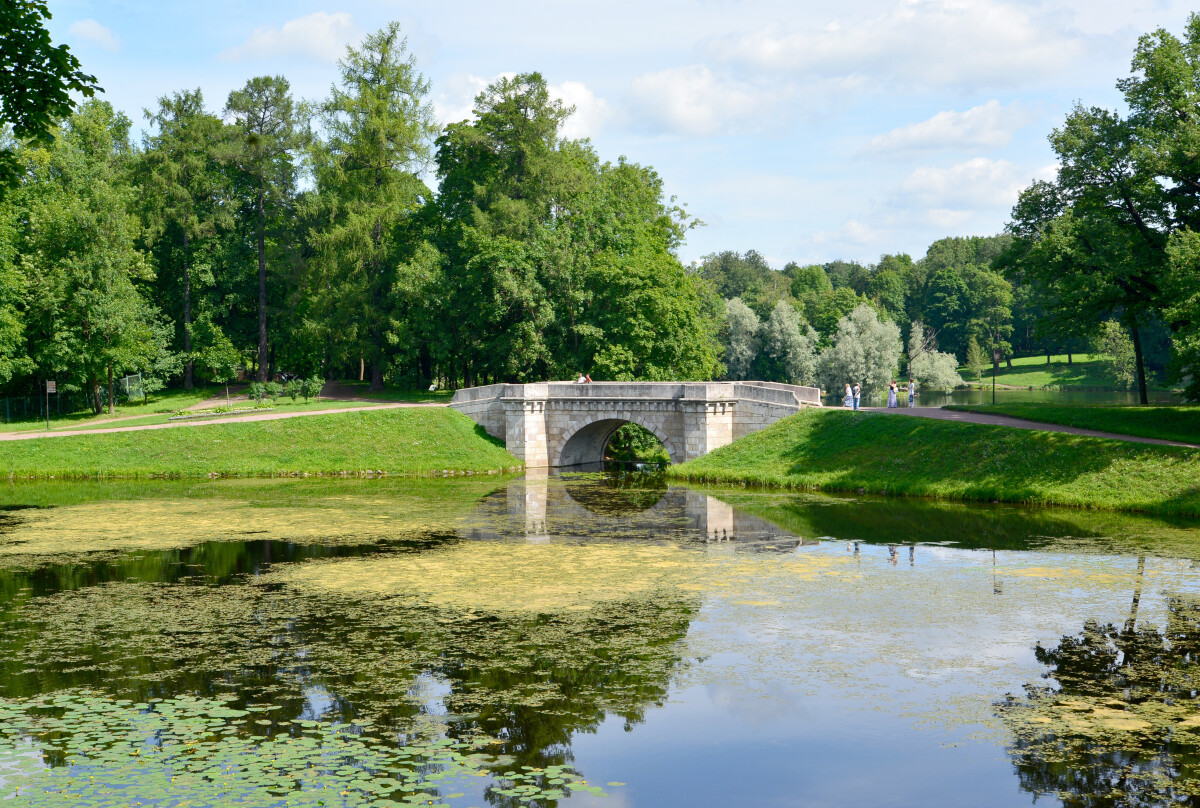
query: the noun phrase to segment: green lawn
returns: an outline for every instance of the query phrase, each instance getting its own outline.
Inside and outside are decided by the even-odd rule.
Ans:
[[[995,378],[998,384],[1021,387],[1086,388],[1111,390],[1126,389],[1117,384],[1107,372],[1100,355],[1082,354],[1072,354],[1072,363],[1067,365],[1067,355],[1054,355],[1048,365],[1046,355],[1014,358],[1010,370],[1003,361]],[[987,365],[981,383],[969,377],[965,367],[959,368],[959,373],[970,383],[991,384],[991,366]],[[1157,379],[1148,376],[1147,382],[1150,387],[1158,388]]]
[[[481,472],[512,468],[521,464],[466,416],[447,408],[415,408],[357,412],[260,422],[215,424],[167,429],[8,441],[0,443],[0,474],[11,477],[138,477],[149,476],[262,475],[377,470],[395,474],[424,475],[448,470]]]
[[[672,477],[711,483],[735,483],[842,491],[856,491],[959,500],[1016,502],[1200,516],[1200,450],[1155,446],[1045,432],[834,410],[807,410],[698,459],[667,470]]]
[[[1121,434],[1196,444],[1200,444],[1200,406],[1078,406],[1047,404],[998,404],[994,405],[952,405],[947,409],[1003,415],[1029,420]]]
[[[161,415],[166,416],[181,409],[185,409],[222,392],[224,388],[212,388],[207,390],[197,389],[192,391],[174,390],[163,390],[152,395],[148,402],[138,399],[115,406],[113,415],[109,416],[107,408],[99,415],[83,411],[59,415],[55,412],[56,404],[53,394],[50,399],[51,417],[51,428],[73,426],[86,427],[92,422],[124,417]],[[46,426],[44,418],[35,418],[0,423],[0,432],[35,431],[44,431]],[[5,414],[0,410],[0,419]]]

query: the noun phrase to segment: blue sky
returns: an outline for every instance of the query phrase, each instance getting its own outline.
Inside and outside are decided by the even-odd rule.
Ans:
[[[1161,26],[1180,35],[1191,7],[1175,0],[845,0],[839,3],[714,0],[443,2],[290,2],[50,0],[54,40],[67,42],[105,88],[107,99],[143,126],[141,111],[169,92],[200,86],[214,111],[251,75],[284,74],[298,96],[317,100],[328,92],[344,47],[391,20],[401,21],[443,123],[467,117],[474,94],[500,74],[540,70],[560,96],[578,108],[568,134],[590,137],[604,160],[625,156],[658,169],[668,189],[707,225],[693,231],[680,256],[688,262],[713,251],[757,249],[776,266],[844,258],[873,263],[883,253],[904,251],[919,259],[930,242],[946,235],[988,235],[1002,230],[1018,191],[1036,177],[1053,177],[1054,158],[1045,138],[1075,102],[1118,108],[1117,79],[1127,74],[1138,35]]]

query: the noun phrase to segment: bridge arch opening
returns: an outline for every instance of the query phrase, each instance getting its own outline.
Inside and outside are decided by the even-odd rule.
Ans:
[[[624,435],[618,436],[618,430],[627,425],[633,424],[648,433],[662,445],[672,463],[680,462],[680,456],[672,443],[648,425],[633,419],[614,418],[598,420],[582,426],[564,438],[558,461],[555,465],[566,467],[599,464],[605,460],[607,450],[615,435],[623,439]],[[638,431],[626,430],[636,436]]]

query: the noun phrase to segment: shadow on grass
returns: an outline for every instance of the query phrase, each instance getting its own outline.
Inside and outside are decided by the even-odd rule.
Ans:
[[[798,414],[684,467],[680,476],[714,482],[724,481],[981,501],[999,501],[1145,511],[1200,516],[1200,493],[1193,482],[1200,477],[1200,451],[995,426],[890,417],[882,414],[823,411]]]

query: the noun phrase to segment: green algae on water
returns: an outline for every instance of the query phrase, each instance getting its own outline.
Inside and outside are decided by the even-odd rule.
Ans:
[[[281,726],[257,717],[272,711],[273,705],[233,706],[232,700],[184,696],[141,703],[107,698],[87,691],[66,691],[28,699],[0,699],[0,800],[12,799],[31,808],[72,805],[94,808],[140,805],[242,805],[299,807],[371,805],[376,808],[447,805],[466,796],[462,788],[470,777],[487,777],[490,769],[504,766],[504,759],[494,754],[495,739],[478,737],[467,740],[402,738],[399,742],[374,733],[371,722],[333,723],[304,720]],[[523,801],[560,799],[576,791],[605,794],[567,766],[506,771],[486,788],[500,795],[519,795]],[[272,725],[266,732],[255,730],[263,724]]]

